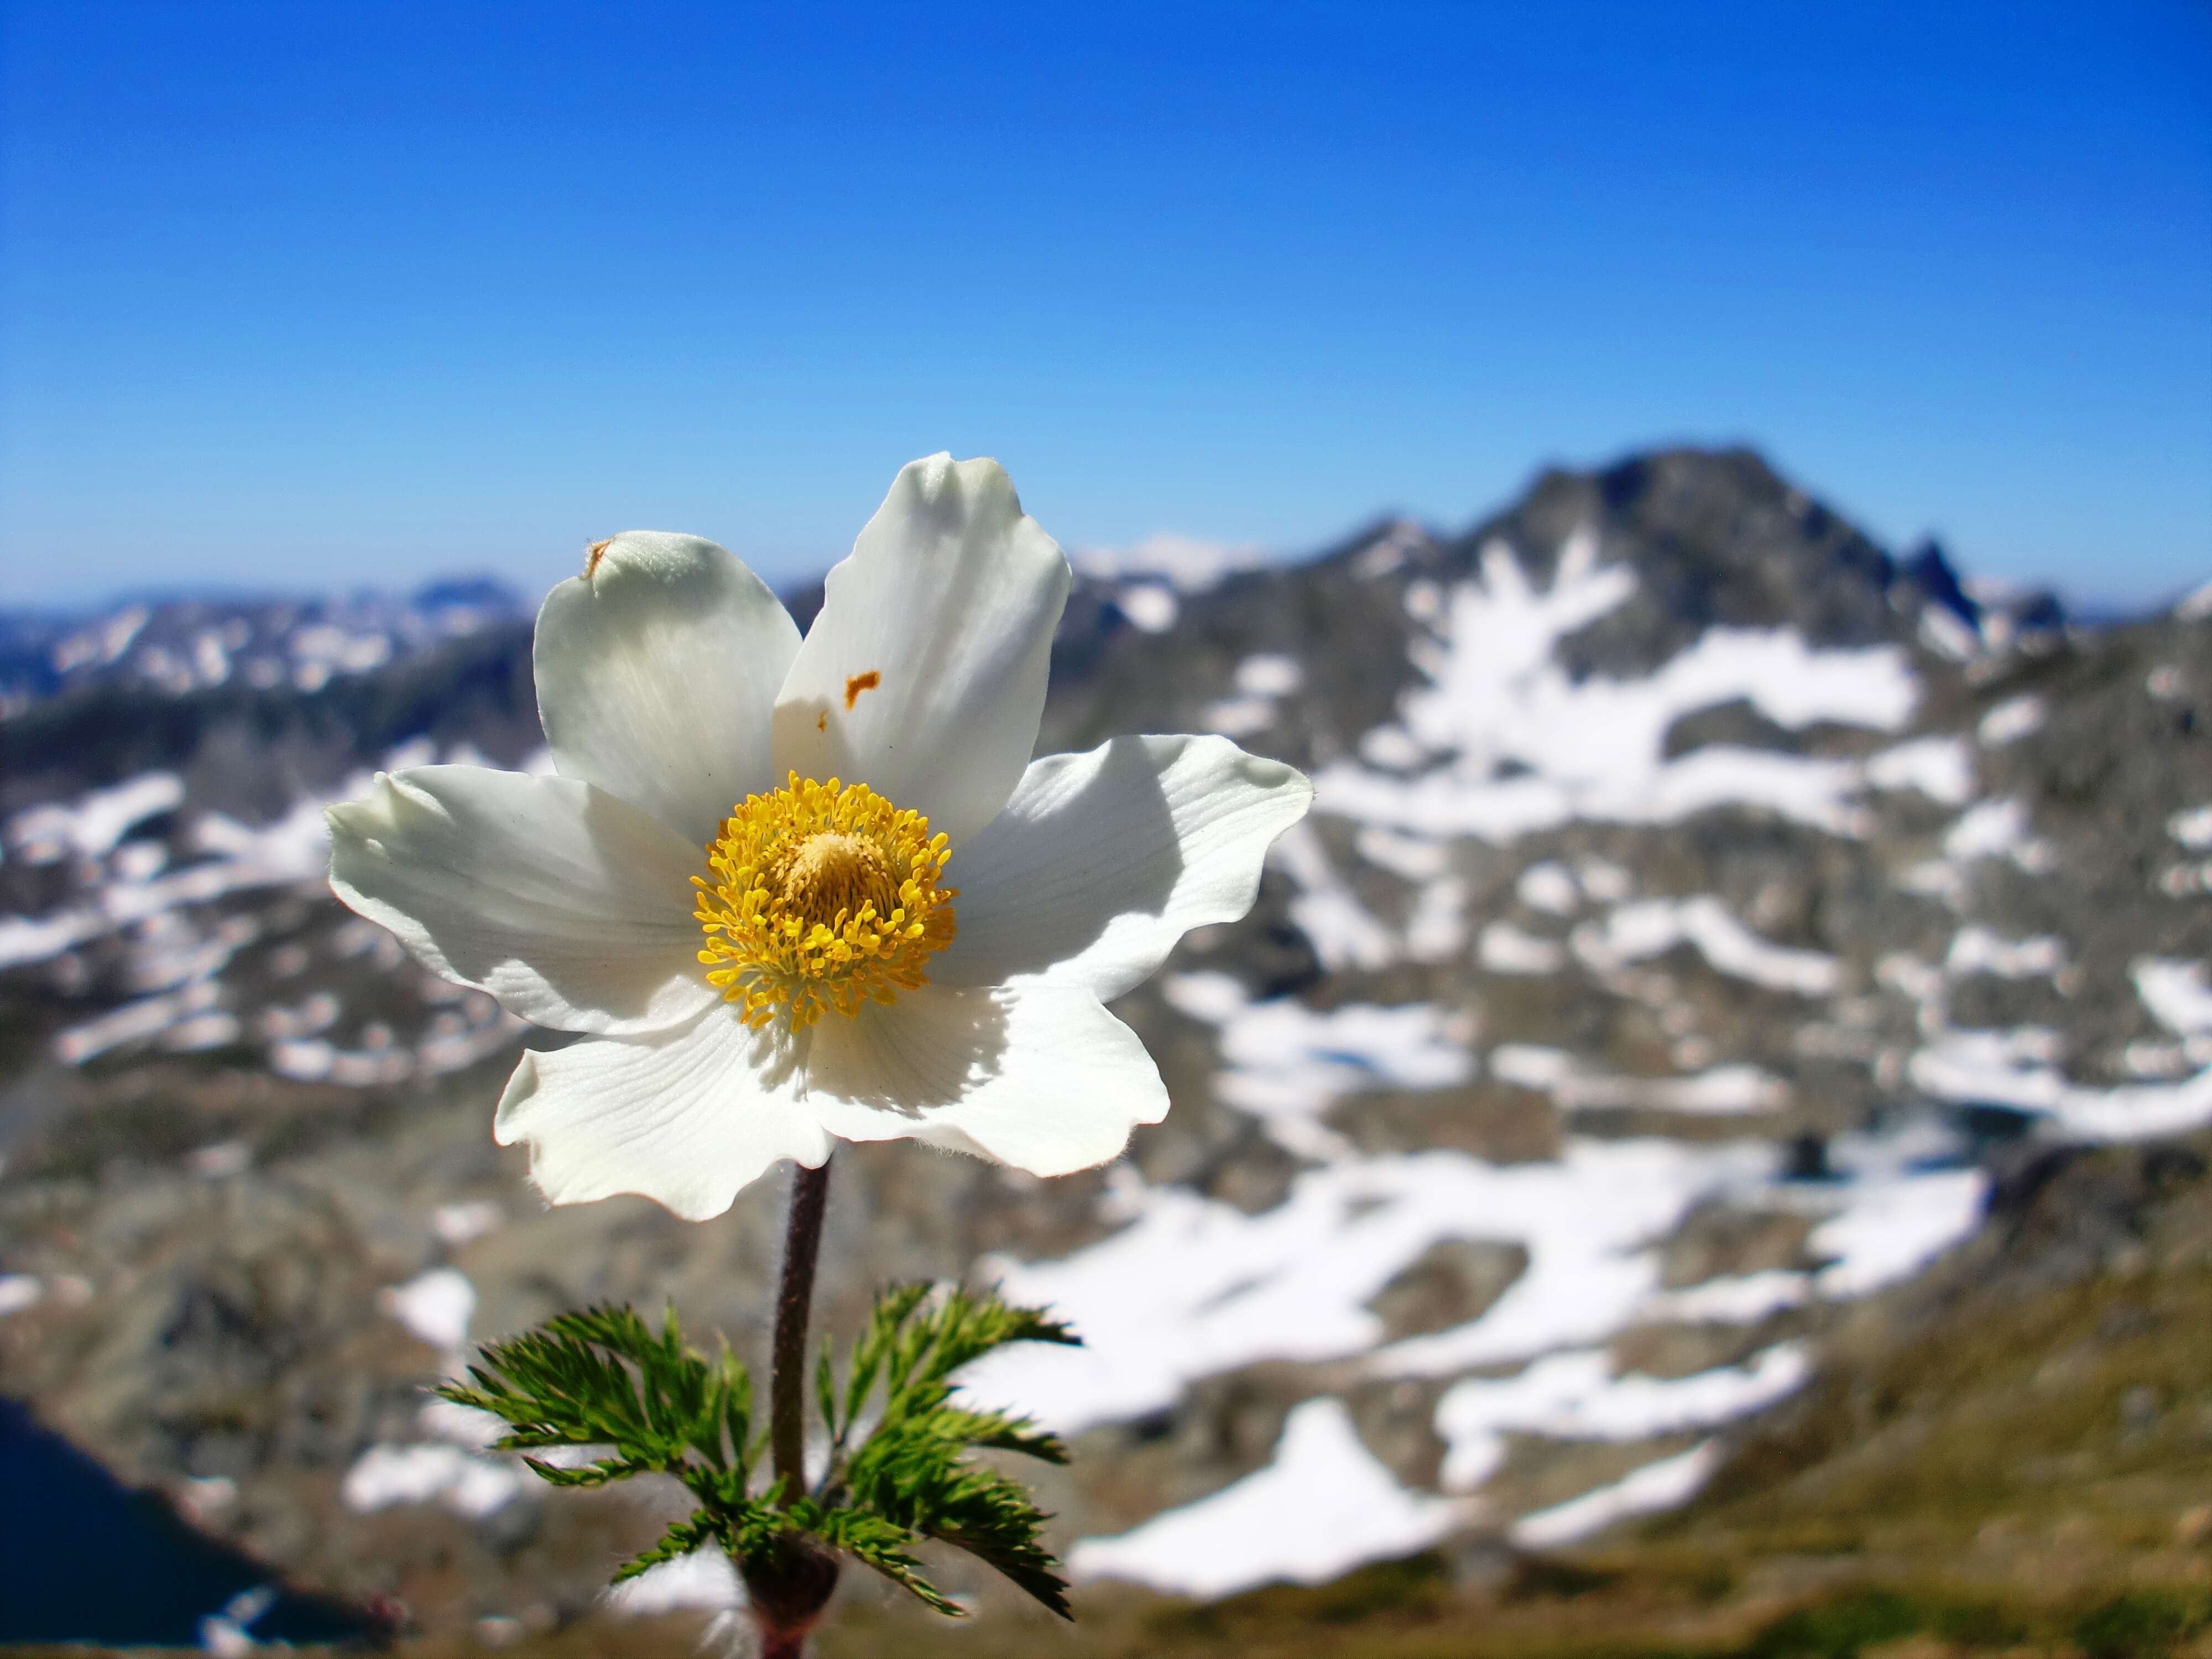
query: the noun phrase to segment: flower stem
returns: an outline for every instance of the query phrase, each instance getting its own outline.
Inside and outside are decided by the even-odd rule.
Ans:
[[[798,1167],[793,1186],[774,1340],[771,1388],[771,1445],[774,1475],[784,1483],[782,1502],[787,1507],[805,1493],[805,1348],[807,1328],[826,1202],[830,1169],[827,1159],[817,1168]]]

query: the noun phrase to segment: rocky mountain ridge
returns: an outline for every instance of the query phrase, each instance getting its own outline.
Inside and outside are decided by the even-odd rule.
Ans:
[[[900,1146],[841,1154],[824,1272],[833,1323],[884,1278],[982,1273],[1075,1321],[1086,1351],[1010,1356],[974,1381],[1078,1436],[1076,1466],[1052,1498],[1078,1575],[1211,1596],[1444,1544],[1471,1558],[1550,1548],[1688,1497],[1725,1465],[1747,1423],[1809,1387],[1840,1322],[1976,1231],[1998,1147],[2027,1139],[2142,1139],[2212,1120],[2212,600],[2112,629],[2077,629],[2044,600],[1980,604],[1935,550],[1896,559],[1747,453],[1675,451],[1593,473],[1556,472],[1462,536],[1386,522],[1301,565],[1229,571],[1198,586],[1137,571],[1085,577],[1062,631],[1041,750],[1081,748],[1126,730],[1218,730],[1312,771],[1316,812],[1278,848],[1254,916],[1193,939],[1161,977],[1118,1006],[1159,1058],[1176,1108],[1109,1170],[1050,1184]],[[525,630],[502,620],[314,686],[75,684],[0,720],[0,1386],[216,1531],[319,1589],[403,1603],[424,1627],[559,1619],[588,1606],[623,1542],[647,1528],[625,1498],[546,1493],[419,1392],[469,1341],[594,1297],[675,1298],[690,1325],[757,1344],[767,1312],[777,1194],[750,1192],[727,1220],[691,1228],[637,1200],[543,1212],[485,1125],[523,1032],[484,998],[428,979],[321,891],[320,801],[356,792],[370,767],[438,758],[537,764]],[[704,1565],[637,1595],[708,1601],[727,1590]]]
[[[344,599],[146,597],[91,612],[0,611],[0,720],[15,716],[48,698],[94,687],[117,687],[171,698],[234,682],[264,690],[279,687],[311,693],[339,676],[372,672],[449,640],[530,618],[521,596],[499,582],[478,577],[428,584],[402,599],[368,592]]]

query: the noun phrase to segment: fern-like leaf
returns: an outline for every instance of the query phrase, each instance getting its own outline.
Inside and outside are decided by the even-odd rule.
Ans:
[[[611,1582],[617,1584],[640,1576],[656,1566],[692,1553],[718,1538],[720,1529],[705,1511],[699,1511],[688,1519],[672,1523],[655,1544],[623,1565],[614,1574]]]
[[[743,1367],[726,1353],[714,1365],[685,1346],[672,1308],[658,1335],[629,1307],[599,1307],[558,1316],[532,1332],[483,1346],[467,1383],[447,1383],[436,1391],[445,1399],[495,1414],[509,1426],[496,1448],[526,1451],[566,1446],[612,1446],[615,1455],[583,1468],[565,1468],[533,1458],[532,1467],[555,1485],[593,1485],[636,1472],[681,1470],[694,1452],[714,1470],[735,1470],[740,1487],[749,1460],[750,1388]]]
[[[955,1617],[965,1616],[967,1611],[922,1576],[919,1564],[908,1547],[915,1540],[911,1534],[885,1519],[864,1510],[847,1508],[823,1512],[815,1528],[824,1541],[848,1553],[896,1583],[936,1612]]]
[[[526,1455],[529,1466],[550,1485],[592,1487],[642,1472],[671,1473],[690,1492],[697,1508],[615,1574],[617,1583],[713,1542],[748,1573],[787,1571],[795,1534],[866,1563],[941,1613],[963,1610],[923,1575],[914,1548],[933,1540],[975,1554],[1062,1617],[1071,1616],[1058,1563],[1039,1541],[1046,1516],[1017,1481],[973,1460],[976,1451],[1010,1451],[1064,1463],[1060,1440],[1019,1415],[953,1402],[957,1370],[1007,1342],[1078,1340],[1064,1324],[997,1297],[918,1285],[895,1288],[881,1295],[840,1379],[826,1352],[812,1377],[816,1404],[830,1439],[830,1468],[818,1491],[790,1492],[780,1479],[757,1496],[748,1490],[765,1432],[756,1425],[751,1378],[726,1345],[711,1362],[687,1346],[672,1307],[656,1332],[629,1306],[599,1306],[560,1316],[520,1336],[485,1345],[466,1382],[441,1386],[442,1398],[495,1414],[508,1428],[497,1447],[525,1452],[591,1446],[605,1454],[580,1465]]]
[[[550,1485],[563,1487],[594,1487],[635,1474],[649,1472],[648,1467],[618,1457],[604,1459],[581,1466],[562,1465],[525,1455],[523,1462]]]
[[[836,1437],[823,1496],[836,1513],[869,1515],[889,1529],[867,1534],[878,1560],[841,1542],[943,1612],[945,1599],[920,1578],[905,1548],[918,1539],[934,1538],[975,1554],[1062,1617],[1070,1616],[1058,1563],[1038,1541],[1046,1517],[1016,1482],[969,1459],[979,1449],[1017,1451],[1056,1463],[1066,1461],[1064,1444],[1024,1417],[950,1404],[955,1371],[995,1348],[1021,1340],[1076,1343],[1069,1328],[1036,1311],[1008,1305],[994,1292],[950,1291],[932,1304],[929,1286],[907,1286],[884,1293],[853,1355],[843,1398],[845,1431]],[[882,1407],[874,1428],[856,1449],[843,1444],[880,1382]]]

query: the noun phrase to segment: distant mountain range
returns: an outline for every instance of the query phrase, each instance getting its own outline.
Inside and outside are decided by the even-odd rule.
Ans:
[[[96,687],[125,688],[176,697],[227,685],[316,692],[335,678],[380,670],[447,641],[530,623],[535,609],[530,598],[494,578],[473,577],[433,581],[402,597],[362,591],[347,598],[149,593],[91,608],[0,609],[0,720],[20,714],[44,700]],[[1162,534],[1123,549],[1079,550],[1072,556],[1079,577],[1115,604],[1121,619],[1146,631],[1162,631],[1176,613],[1178,592],[1206,591],[1230,575],[1266,565],[1261,549]],[[1939,544],[1929,540],[1893,565],[1893,575],[1919,586],[1972,629],[1997,615],[2014,626],[2057,627],[2067,619],[2055,595],[1980,583],[1971,595]],[[793,597],[802,613],[818,602],[818,592],[805,585]],[[1389,533],[1385,524],[1358,538]]]
[[[88,614],[0,610],[0,719],[20,714],[40,700],[96,686],[122,686],[175,696],[235,683],[265,690],[283,687],[312,693],[337,675],[366,673],[446,641],[530,618],[530,604],[512,589],[485,578],[428,584],[402,599],[367,593],[343,599],[173,597],[131,599]]]
[[[1194,938],[1163,976],[1119,1005],[1159,1058],[1176,1108],[1110,1170],[1046,1184],[902,1146],[842,1152],[825,1280],[834,1322],[885,1277],[983,1273],[1073,1318],[1088,1348],[1012,1355],[974,1381],[1078,1437],[1075,1467],[1048,1498],[1079,1573],[1209,1597],[1435,1547],[1468,1561],[1522,1559],[1750,1474],[1735,1451],[1842,1362],[1841,1337],[1977,1233],[1990,1193],[2037,1148],[2183,1134],[2212,1120],[2212,589],[2162,614],[2090,627],[2043,595],[1993,595],[1929,545],[1895,556],[1746,452],[1676,451],[1539,478],[1522,498],[1461,534],[1386,520],[1304,562],[1086,561],[1059,639],[1042,749],[1084,748],[1123,731],[1218,730],[1313,773],[1316,811],[1279,847],[1254,916]],[[426,1629],[580,1609],[637,1518],[605,1494],[545,1492],[420,1390],[465,1343],[597,1297],[675,1298],[691,1325],[756,1344],[765,1328],[777,1195],[749,1194],[729,1220],[693,1228],[632,1200],[545,1213],[489,1139],[489,1110],[524,1033],[486,998],[430,980],[323,890],[320,807],[382,767],[440,758],[540,766],[524,607],[486,585],[324,605],[173,601],[70,624],[0,623],[0,1387],[198,1520],[319,1589],[401,1597]]]

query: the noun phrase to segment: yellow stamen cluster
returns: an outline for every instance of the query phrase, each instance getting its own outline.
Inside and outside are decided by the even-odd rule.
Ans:
[[[891,1003],[898,989],[924,986],[927,957],[952,941],[956,924],[950,902],[958,890],[939,884],[949,852],[946,836],[930,836],[926,816],[897,808],[864,785],[809,780],[791,773],[787,786],[738,804],[706,852],[713,878],[693,878],[700,894],[695,914],[708,938],[698,957],[728,1000],[742,1002],[747,1024],[763,1027],[787,1009],[793,1029],[811,1027],[830,1007],[851,1016],[867,1000]]]

